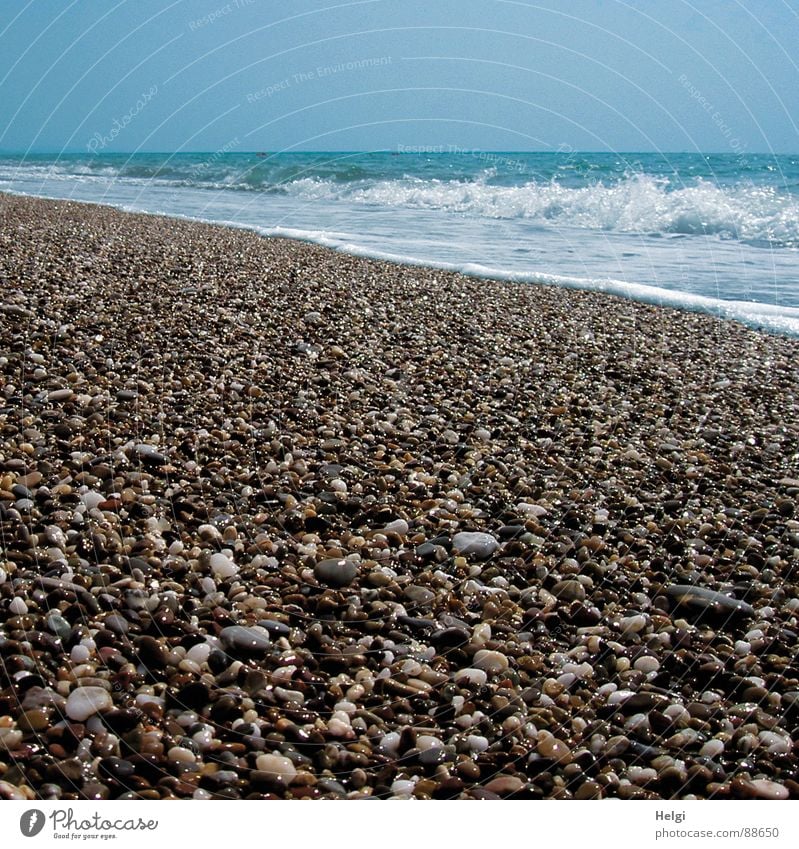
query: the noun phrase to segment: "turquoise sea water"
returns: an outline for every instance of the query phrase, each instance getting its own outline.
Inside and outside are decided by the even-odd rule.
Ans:
[[[527,154],[438,148],[369,153],[304,153],[116,154],[92,153],[55,156],[0,156],[0,191],[103,203],[129,210],[175,215],[251,228],[263,234],[305,239],[348,252],[458,270],[478,275],[607,291],[637,300],[706,311],[790,335],[799,335],[799,156],[688,154],[588,154],[569,151]]]

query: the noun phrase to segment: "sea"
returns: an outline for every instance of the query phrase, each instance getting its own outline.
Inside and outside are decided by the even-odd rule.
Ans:
[[[347,253],[462,272],[468,275],[607,292],[637,301],[710,313],[780,334],[799,336],[799,155],[667,153],[583,153],[567,149],[546,153],[491,152],[450,146],[374,152],[297,153],[249,152],[108,154],[101,151],[59,155],[0,155],[0,191],[110,205],[124,210],[168,215],[250,229],[260,234],[309,241]]]

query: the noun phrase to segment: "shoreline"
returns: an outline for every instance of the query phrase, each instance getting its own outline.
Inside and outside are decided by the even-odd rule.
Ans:
[[[541,272],[512,272],[471,264],[467,270],[446,262],[431,263],[390,253],[371,254],[368,250],[348,245],[339,247],[328,239],[321,241],[292,228],[272,228],[279,232],[264,232],[251,224],[243,224],[233,221],[216,221],[175,213],[126,210],[115,204],[0,191],[0,196],[27,198],[58,203],[68,203],[113,210],[125,214],[168,219],[250,232],[262,238],[295,242],[312,245],[344,255],[381,263],[438,272],[501,284],[525,285],[586,292],[662,309],[696,313],[727,322],[732,322],[769,335],[799,340],[799,319],[786,317],[781,309],[766,302],[731,300],[612,278],[588,281],[580,278]],[[755,314],[746,311],[753,308],[757,309]]]
[[[796,498],[799,494],[799,341],[702,313],[659,307],[591,291],[496,281],[362,258],[294,240],[266,238],[248,230],[117,210],[107,206],[0,194],[0,524],[0,653],[0,793],[11,798],[649,798],[799,798],[793,729],[799,707]]]

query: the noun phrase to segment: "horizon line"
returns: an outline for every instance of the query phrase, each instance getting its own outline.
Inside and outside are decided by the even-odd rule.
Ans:
[[[432,156],[482,153],[540,155],[616,155],[620,156],[637,155],[711,155],[744,158],[748,156],[799,156],[799,151],[784,152],[748,150],[743,153],[715,150],[586,150],[577,149],[527,150],[496,149],[437,144],[433,145],[414,145],[397,145],[401,147],[418,149],[400,150],[393,148],[367,149],[289,150],[270,151],[266,150],[221,151],[220,149],[183,151],[158,150],[112,151],[100,153],[91,153],[82,149],[25,151],[0,149],[0,156],[58,156],[82,154],[99,158],[103,156],[118,156],[163,155],[175,156],[208,155],[220,157],[265,154],[269,156],[307,154],[366,154],[427,155]]]

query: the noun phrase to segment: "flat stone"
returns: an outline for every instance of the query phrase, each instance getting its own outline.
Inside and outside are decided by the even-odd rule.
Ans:
[[[506,656],[500,652],[486,649],[481,649],[475,653],[473,660],[474,667],[490,674],[494,674],[502,672],[508,669],[509,662]]]
[[[576,580],[564,580],[557,583],[552,589],[552,594],[557,597],[567,601],[584,601],[586,597],[586,593],[583,584]]]
[[[465,668],[452,673],[453,680],[457,682],[464,681],[474,685],[481,686],[485,684],[487,680],[487,674],[485,670],[474,668]]]
[[[485,785],[485,789],[498,795],[505,796],[518,792],[525,787],[525,782],[520,778],[516,776],[498,776],[490,781]]]
[[[37,471],[33,471],[17,479],[17,484],[30,489],[39,485],[43,479],[43,475]]]
[[[492,555],[499,547],[499,543],[491,534],[480,532],[459,532],[452,538],[452,547],[462,555],[472,555],[478,559],[486,559]]]
[[[523,502],[519,502],[516,506],[517,511],[523,515],[538,518],[547,515],[548,512],[546,508],[538,504]]]
[[[330,586],[342,588],[350,585],[358,574],[358,567],[354,562],[344,559],[327,559],[319,562],[314,568],[314,574],[318,580]]]
[[[47,397],[48,401],[57,402],[64,402],[73,399],[75,396],[72,390],[68,388],[53,390],[49,392]]]
[[[743,784],[746,791],[756,798],[775,800],[781,800],[788,799],[790,794],[787,788],[783,785],[777,782],[766,779],[755,779],[748,781],[744,781]]]
[[[751,605],[723,593],[698,586],[690,585],[672,585],[665,588],[665,593],[679,604],[691,607],[698,610],[706,610],[724,614],[750,616],[754,615],[754,610]]]
[[[269,619],[266,619],[258,621],[257,625],[266,630],[273,639],[278,639],[281,637],[287,637],[290,635],[291,631],[290,627],[285,623]]]
[[[219,634],[220,641],[226,650],[234,650],[258,653],[265,653],[271,646],[271,641],[267,633],[259,628],[239,626],[230,626],[221,630]]]

